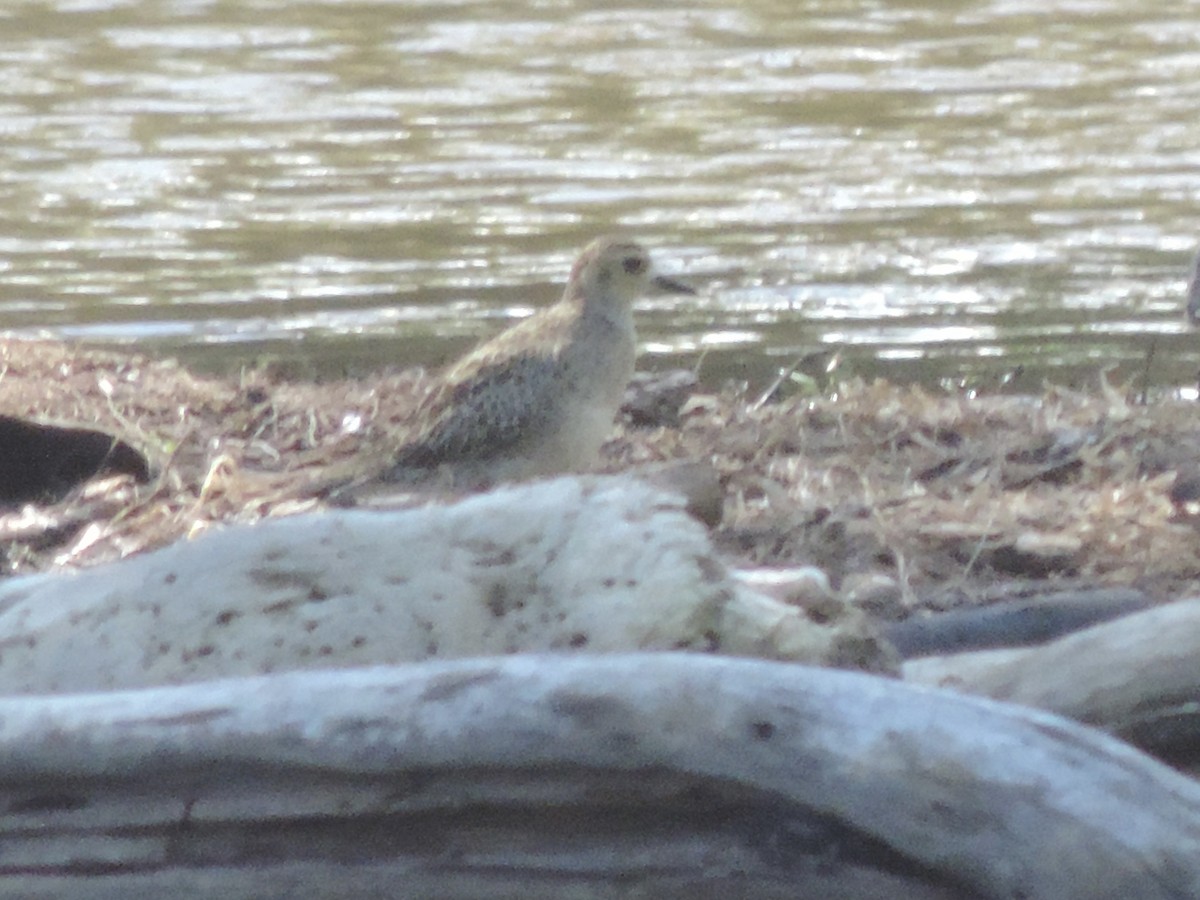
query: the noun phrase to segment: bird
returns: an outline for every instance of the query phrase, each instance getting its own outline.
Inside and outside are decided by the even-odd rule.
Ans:
[[[561,299],[478,346],[443,372],[416,412],[417,431],[395,454],[379,480],[386,483],[412,483],[426,480],[435,472],[448,473],[454,487],[477,486],[582,470],[593,464],[612,429],[624,392],[634,373],[636,346],[633,303],[648,291],[695,295],[692,287],[654,271],[646,249],[625,237],[602,237],[590,243],[574,263]]]
[[[1200,325],[1200,252],[1196,252],[1191,265],[1187,287],[1187,300],[1186,309],[1187,319],[1190,325],[1195,326]]]

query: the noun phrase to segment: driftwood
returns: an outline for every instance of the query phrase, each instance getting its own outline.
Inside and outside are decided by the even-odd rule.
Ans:
[[[843,606],[815,622],[798,609],[741,587],[713,552],[704,528],[684,511],[684,499],[625,476],[558,479],[502,489],[455,503],[389,512],[331,511],[221,529],[149,554],[75,573],[49,573],[0,583],[0,694],[113,690],[287,671],[542,651],[608,652],[680,649],[879,669],[890,661],[861,614]]]
[[[1021,599],[909,618],[883,627],[884,634],[900,655],[906,658],[957,653],[999,647],[1010,647],[1040,644],[1084,628],[1146,608],[1151,602],[1142,591],[1124,588],[1094,588],[1085,590],[1056,591]]]
[[[61,898],[260,897],[613,898],[1046,898],[1193,898],[1200,895],[1200,787],[1109,737],[1047,714],[869,676],[767,662],[678,654],[529,656],[269,676],[118,693],[0,699],[0,896]]]
[[[1200,599],[1182,601],[1088,628],[1039,647],[959,654],[908,661],[903,668],[907,680],[943,686],[1045,709],[1100,727],[1179,765],[1196,768],[1200,762]]]

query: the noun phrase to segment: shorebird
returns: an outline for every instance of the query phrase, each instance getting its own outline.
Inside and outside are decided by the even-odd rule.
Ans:
[[[636,349],[633,302],[652,288],[665,293],[695,294],[692,288],[653,271],[649,256],[641,246],[623,238],[605,237],[592,242],[574,263],[562,299],[484,343],[446,370],[417,412],[418,431],[398,452],[381,481],[409,483],[424,480],[435,472],[448,473],[455,486],[480,485],[584,469],[591,465],[612,428],[623,394],[633,374]]]
[[[1186,312],[1189,323],[1194,326],[1200,325],[1200,252],[1197,252],[1192,262],[1187,288],[1187,297]]]

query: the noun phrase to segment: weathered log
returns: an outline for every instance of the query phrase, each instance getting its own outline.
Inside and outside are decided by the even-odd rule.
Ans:
[[[268,676],[117,693],[0,699],[0,896],[60,898],[257,897],[616,898],[981,898],[1157,900],[1200,897],[1200,787],[1110,737],[1041,712],[867,676],[777,663],[683,654],[528,656]]]
[[[884,634],[903,657],[942,655],[999,647],[1012,647],[1044,643],[1083,628],[1146,608],[1151,602],[1142,591],[1123,588],[1097,588],[1080,590],[1056,591],[1031,597],[919,616],[884,626]]]
[[[684,512],[684,500],[630,477],[565,478],[492,492],[451,505],[388,512],[335,511],[224,529],[132,559],[76,573],[54,573],[0,582],[0,694],[115,689],[294,670],[550,650],[597,652],[677,649],[879,668],[888,661],[862,615],[850,609],[817,624],[795,608],[740,587],[712,551],[704,528]]]
[[[1071,634],[1040,647],[979,652],[912,660],[903,665],[906,680],[943,686],[1045,709],[1103,728],[1181,766],[1200,766],[1200,599],[1192,599],[1133,614]]]

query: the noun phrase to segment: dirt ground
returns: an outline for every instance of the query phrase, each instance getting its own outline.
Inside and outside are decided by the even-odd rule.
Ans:
[[[892,618],[917,608],[945,608],[1064,587],[1134,586],[1160,601],[1200,592],[1200,513],[1200,413],[1195,404],[1167,398],[1135,405],[1124,389],[1099,382],[1094,394],[1049,388],[1040,396],[941,394],[881,382],[840,384],[826,396],[784,396],[767,402],[733,388],[711,393],[682,379],[651,411],[627,409],[604,450],[601,470],[618,471],[649,462],[700,461],[717,470],[725,504],[713,538],[736,564],[758,566],[819,565],[839,589]],[[143,484],[126,475],[99,477],[50,505],[12,505],[0,511],[0,546],[7,575],[86,566],[154,548],[224,522],[246,522],[318,508],[320,490],[337,479],[382,468],[407,431],[412,411],[432,381],[421,371],[383,371],[367,378],[317,383],[286,382],[260,369],[225,378],[192,374],[177,363],[50,342],[0,342],[0,413],[109,430],[146,455],[152,477]]]

